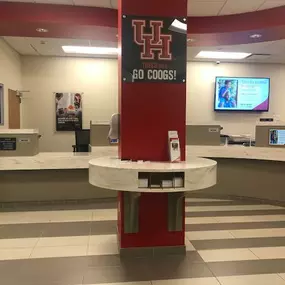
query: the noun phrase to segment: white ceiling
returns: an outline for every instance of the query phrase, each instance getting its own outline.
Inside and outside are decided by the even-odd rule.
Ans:
[[[215,16],[220,15],[235,14],[247,12],[251,12],[285,5],[285,0],[188,0],[188,16]],[[0,2],[6,1],[13,2],[24,2],[39,3],[60,4],[82,6],[102,7],[109,8],[117,8],[117,0],[0,0]],[[139,0],[132,0],[137,1]]]
[[[35,38],[13,37],[4,37],[4,40],[21,55],[50,56],[79,56],[75,54],[65,54],[62,50],[62,46],[66,45],[81,46],[93,46],[112,47],[116,47],[116,43],[83,40],[63,39],[47,39]],[[285,40],[278,40],[280,41],[248,44],[243,45],[208,47],[188,47],[188,61],[195,60],[195,56],[202,50],[221,51],[226,51],[247,52],[255,54],[270,54],[270,56],[257,59],[251,59],[249,58],[243,61],[246,62],[276,63],[285,63]]]

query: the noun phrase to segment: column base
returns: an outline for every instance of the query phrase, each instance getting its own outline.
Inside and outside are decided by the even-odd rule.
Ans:
[[[166,255],[185,255],[186,253],[186,247],[184,246],[168,246],[164,247],[144,247],[124,248],[119,248],[119,252],[121,257],[150,257]]]

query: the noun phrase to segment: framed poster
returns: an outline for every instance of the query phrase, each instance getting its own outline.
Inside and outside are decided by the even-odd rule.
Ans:
[[[122,21],[122,81],[131,83],[140,82],[165,83],[186,83],[186,78],[187,28],[186,19],[184,18],[134,16],[134,15],[124,15]]]
[[[82,93],[55,93],[56,120],[56,131],[73,131],[82,129]]]
[[[4,125],[4,88],[3,84],[0,84],[0,125]]]

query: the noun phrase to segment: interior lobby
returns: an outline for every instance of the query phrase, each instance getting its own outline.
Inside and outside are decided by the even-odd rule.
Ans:
[[[285,0],[29,0],[0,0],[0,284],[7,285],[266,285],[285,285],[285,136],[285,16]]]

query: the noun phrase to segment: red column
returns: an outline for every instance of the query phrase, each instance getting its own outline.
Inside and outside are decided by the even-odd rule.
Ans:
[[[118,25],[119,30],[118,35],[120,52],[119,57],[119,108],[121,116],[120,144],[119,151],[121,159],[160,161],[168,161],[168,131],[173,130],[178,131],[180,142],[182,160],[185,160],[186,76],[186,37],[187,0],[145,0],[141,1],[127,0],[119,0]],[[184,232],[167,232],[167,216],[168,195],[161,193],[157,194],[147,193],[141,195],[139,209],[139,232],[135,234],[124,234],[123,227],[123,195],[119,194],[119,233],[122,247],[184,245]]]

